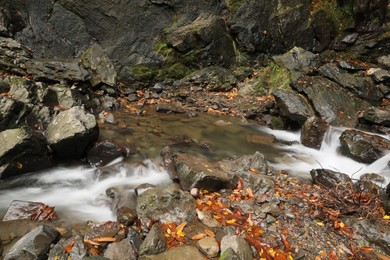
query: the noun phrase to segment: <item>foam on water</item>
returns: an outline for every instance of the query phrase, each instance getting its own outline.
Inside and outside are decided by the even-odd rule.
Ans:
[[[339,151],[340,145],[339,138],[345,128],[330,127],[324,138],[320,150],[309,148],[304,146],[299,142],[300,138],[300,132],[290,133],[292,132],[278,130],[274,130],[267,128],[259,128],[260,131],[273,135],[279,140],[293,142],[291,146],[283,145],[277,145],[285,151],[275,157],[271,165],[278,170],[286,170],[292,174],[301,177],[306,178],[310,177],[309,173],[311,169],[324,168],[348,174],[355,179],[366,173],[376,173],[384,177],[386,181],[383,186],[387,185],[390,181],[390,169],[388,164],[390,160],[390,153],[387,154],[371,164],[360,163],[342,155]]]
[[[41,202],[55,207],[60,216],[68,216],[74,220],[84,220],[105,221],[114,219],[111,209],[111,201],[105,194],[106,189],[120,185],[125,185],[130,188],[134,188],[143,183],[148,183],[156,185],[165,184],[170,182],[169,175],[165,172],[154,166],[150,160],[146,160],[143,166],[135,166],[131,172],[126,171],[124,168],[120,168],[116,171],[111,172],[103,178],[97,178],[96,169],[88,168],[84,166],[64,167],[59,167],[39,173],[30,174],[6,183],[6,187],[0,187],[0,209],[5,210],[13,200],[21,200]]]

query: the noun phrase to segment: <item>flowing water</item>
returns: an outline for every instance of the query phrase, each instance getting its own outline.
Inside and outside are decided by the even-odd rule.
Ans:
[[[365,173],[378,173],[386,178],[386,184],[390,181],[389,154],[370,165],[359,163],[340,155],[338,151],[339,145],[338,139],[343,129],[337,128],[331,128],[324,138],[321,150],[316,150],[305,147],[299,143],[301,133],[273,130],[263,127],[247,125],[234,118],[223,118],[209,114],[191,118],[184,115],[147,113],[143,116],[130,115],[127,111],[115,111],[116,124],[101,124],[101,139],[107,139],[113,142],[121,144],[129,148],[131,156],[127,160],[128,164],[119,164],[120,158],[105,170],[110,173],[102,175],[100,170],[80,165],[72,165],[60,166],[43,172],[30,174],[0,183],[0,217],[6,210],[12,200],[24,200],[41,202],[55,207],[61,218],[73,222],[86,220],[103,221],[115,219],[112,213],[113,203],[110,198],[106,196],[106,189],[113,187],[125,187],[130,190],[143,183],[162,185],[170,183],[169,175],[158,166],[158,157],[161,150],[165,145],[172,145],[178,149],[188,152],[202,154],[213,160],[235,157],[260,151],[275,169],[285,170],[294,175],[304,178],[309,178],[309,171],[314,168],[326,168],[346,173],[356,178]]]

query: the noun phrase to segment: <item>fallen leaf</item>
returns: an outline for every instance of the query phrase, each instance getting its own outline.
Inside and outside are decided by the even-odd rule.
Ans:
[[[212,231],[206,228],[205,230],[204,228],[205,233],[209,236],[213,238],[215,237],[215,233]]]
[[[93,242],[112,242],[116,241],[116,238],[110,237],[99,237],[91,239]]]
[[[206,237],[207,235],[204,233],[200,233],[191,237],[192,240],[199,240]]]
[[[70,241],[72,242],[68,244],[70,245],[66,246],[66,247],[64,251],[65,255],[66,254],[70,253],[74,245],[75,241],[73,240],[74,241]]]

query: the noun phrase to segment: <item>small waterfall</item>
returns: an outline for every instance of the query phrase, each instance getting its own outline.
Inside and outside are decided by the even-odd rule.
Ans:
[[[293,175],[304,178],[308,178],[310,177],[309,173],[311,169],[321,168],[325,168],[344,173],[349,174],[352,178],[357,179],[362,175],[366,173],[376,173],[386,178],[385,185],[390,182],[390,168],[388,164],[390,160],[390,153],[387,154],[371,164],[360,163],[342,155],[339,151],[340,146],[339,137],[345,129],[337,127],[330,127],[324,137],[320,150],[309,148],[304,146],[299,142],[300,138],[300,132],[292,133],[287,131],[273,130],[266,128],[260,128],[259,130],[266,133],[274,135],[278,140],[283,141],[293,142],[291,146],[283,145],[277,145],[283,152],[271,159],[271,165],[278,170],[286,170]]]

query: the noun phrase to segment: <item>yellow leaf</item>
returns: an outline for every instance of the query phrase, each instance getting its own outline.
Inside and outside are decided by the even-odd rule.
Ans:
[[[232,220],[227,220],[226,223],[228,224],[232,224],[236,223],[236,219],[230,219]]]
[[[385,215],[383,218],[383,219],[388,220],[390,220],[390,215]]]
[[[345,223],[344,222],[340,222],[340,224],[339,224],[341,228],[345,228]]]
[[[178,233],[182,232],[187,223],[188,222],[185,222],[181,223],[178,227],[177,225],[176,232]]]
[[[324,227],[326,225],[322,222],[316,222],[318,226]]]

